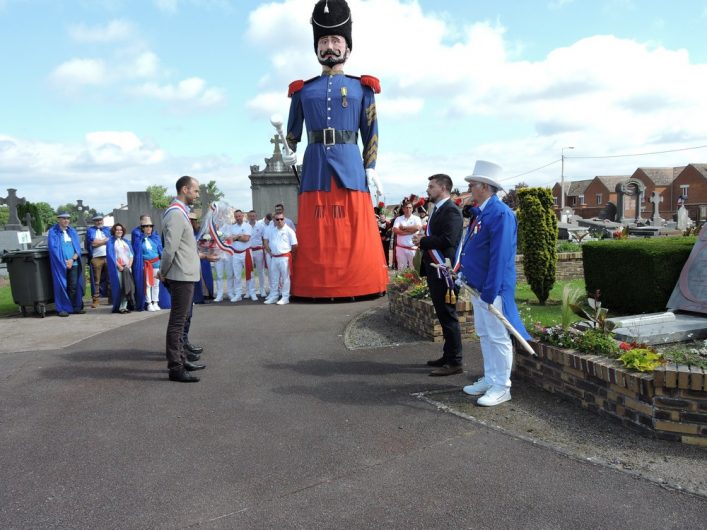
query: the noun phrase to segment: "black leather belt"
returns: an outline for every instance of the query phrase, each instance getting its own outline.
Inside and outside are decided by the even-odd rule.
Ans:
[[[309,143],[323,143],[324,145],[345,144],[356,144],[357,142],[358,133],[354,131],[342,130],[337,130],[332,128],[328,128],[323,130],[311,131],[308,134],[308,139]]]

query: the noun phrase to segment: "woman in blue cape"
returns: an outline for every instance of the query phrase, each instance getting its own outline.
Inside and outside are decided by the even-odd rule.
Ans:
[[[83,306],[84,279],[83,274],[83,263],[81,257],[81,248],[77,232],[69,224],[71,216],[67,213],[60,213],[56,224],[48,230],[48,245],[51,271],[52,275],[55,307],[59,316],[65,317],[72,313],[85,313]]]
[[[156,276],[163,250],[161,238],[154,230],[154,226],[149,216],[143,216],[140,220],[140,226],[133,229],[131,236],[131,242],[134,255],[133,277],[135,282],[135,307],[137,311],[167,309],[171,308],[171,300],[169,292]],[[146,280],[150,274],[152,270],[153,286],[148,286]]]

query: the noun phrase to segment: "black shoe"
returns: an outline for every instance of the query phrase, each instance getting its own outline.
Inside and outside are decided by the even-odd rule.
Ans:
[[[60,311],[59,313],[58,311],[58,316],[61,317],[68,317],[69,315],[69,313],[65,311]]]
[[[186,357],[188,362],[195,362],[200,360],[200,355],[189,352],[188,351]]]
[[[197,345],[189,344],[191,343],[187,343],[183,346],[185,350],[195,354],[201,354],[203,351],[203,347]]]
[[[195,371],[204,369],[207,366],[204,364],[199,364],[186,361],[184,364],[184,368],[188,371]]]
[[[445,364],[445,360],[444,357],[440,357],[439,359],[427,361],[427,366],[434,367],[441,367]]]
[[[169,380],[179,382],[197,382],[200,380],[197,376],[193,375],[184,369],[179,369],[175,370],[169,370]]]
[[[447,376],[452,375],[459,374],[463,373],[463,369],[461,365],[454,365],[446,364],[441,367],[434,370],[428,375],[433,376]]]
[[[85,314],[86,312],[83,308],[81,309],[75,310],[74,313],[77,314]]]

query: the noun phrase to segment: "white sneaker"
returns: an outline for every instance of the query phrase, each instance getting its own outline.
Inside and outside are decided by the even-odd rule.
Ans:
[[[250,299],[253,301],[258,301],[258,298],[256,294],[254,293],[253,292],[250,296]]]
[[[151,312],[155,311],[154,306],[154,305],[150,303],[150,304],[147,305],[146,311]]]
[[[268,297],[267,296],[267,294],[264,290],[260,292],[260,296],[264,298]]]
[[[511,400],[511,394],[509,388],[502,387],[490,388],[482,397],[477,400],[477,405],[491,407],[489,406],[494,406],[510,400]]]
[[[241,301],[242,300],[242,296],[241,295],[237,295],[230,298],[230,300],[232,303],[236,303]]]
[[[161,309],[158,304],[159,303],[153,303],[154,311],[160,311]]]
[[[463,392],[469,395],[474,396],[480,396],[484,394],[491,388],[490,384],[486,382],[485,378],[482,377],[473,384],[472,385],[468,385],[463,388]]]
[[[284,297],[277,302],[277,305],[284,305],[289,304],[289,299]]]
[[[267,298],[264,302],[264,304],[273,304],[277,302],[277,298]]]
[[[213,301],[214,303],[218,303],[223,301],[223,296],[217,296]]]

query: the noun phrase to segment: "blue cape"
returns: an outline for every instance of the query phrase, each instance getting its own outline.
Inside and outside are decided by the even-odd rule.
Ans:
[[[112,312],[118,312],[122,295],[118,276],[120,273],[117,268],[114,243],[116,239],[112,234],[109,241],[107,244],[106,261],[106,265],[109,274],[111,287],[111,292]],[[128,307],[130,309],[134,309],[129,302]],[[135,260],[133,258],[133,269],[134,271]]]
[[[93,255],[93,248],[92,244],[95,239],[95,235],[98,230],[95,226],[88,228],[85,237],[85,247],[88,254],[88,259],[91,294],[94,298],[99,295],[95,294],[94,282],[94,274],[93,267],[90,266]],[[99,286],[100,296],[106,296],[107,288],[105,276],[101,278]],[[110,239],[111,236],[110,231],[107,227],[102,227],[101,230],[106,237],[106,239]]]
[[[72,227],[68,227],[67,230],[78,258],[73,267],[79,267],[76,294],[73,301],[69,299],[66,276],[67,269],[63,252],[63,233],[58,223],[49,229],[47,238],[53,284],[54,300],[55,305],[58,312],[64,311],[68,313],[73,313],[74,307],[81,308],[83,307],[84,282],[82,252],[77,232]]]
[[[135,299],[137,312],[145,310],[145,284],[142,249],[142,243],[145,237],[140,227],[135,227],[131,233],[131,242],[134,254],[133,273],[136,288]],[[159,299],[158,304],[160,308],[165,309],[171,308],[171,298],[169,292],[161,281],[159,284]],[[163,249],[161,238],[154,229],[149,241],[158,249],[161,258]]]

